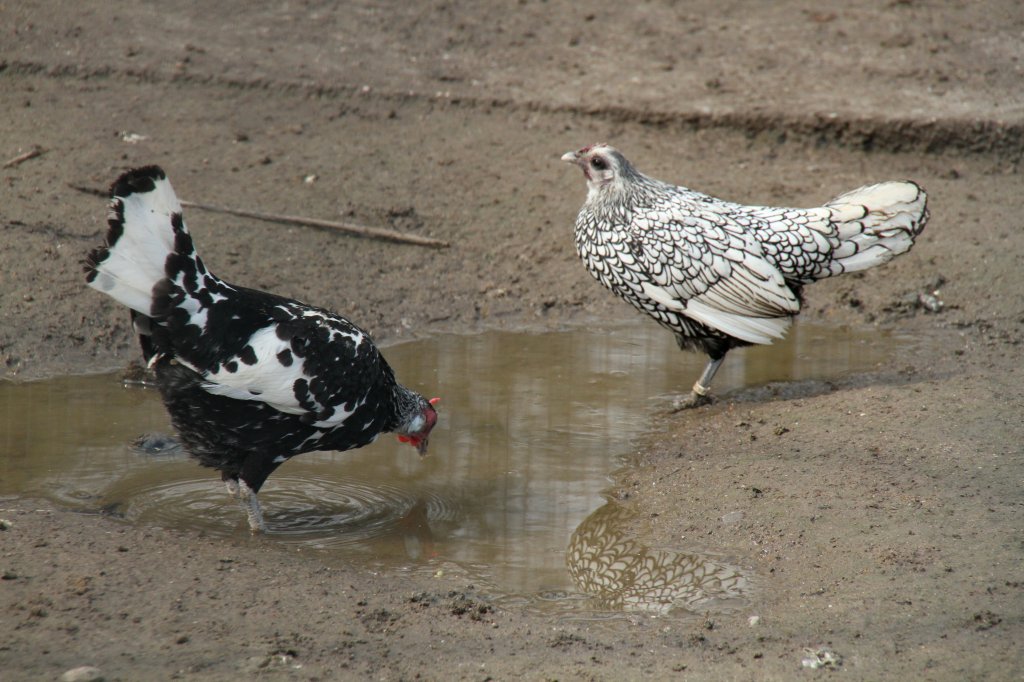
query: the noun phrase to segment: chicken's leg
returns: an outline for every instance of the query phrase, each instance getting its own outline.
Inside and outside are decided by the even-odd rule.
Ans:
[[[710,359],[699,379],[694,384],[690,394],[684,398],[679,398],[674,402],[672,411],[675,412],[712,403],[713,399],[710,395],[710,383],[723,361],[725,356],[723,353],[720,357]]]
[[[266,528],[263,518],[261,507],[256,494],[243,479],[226,478],[225,482],[229,494],[236,498],[246,513],[251,532],[265,532]]]

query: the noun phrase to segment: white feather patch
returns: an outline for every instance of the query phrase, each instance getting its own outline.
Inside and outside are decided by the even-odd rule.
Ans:
[[[203,375],[206,382],[203,387],[212,394],[243,400],[262,401],[283,412],[294,414],[303,414],[309,411],[300,405],[295,396],[293,386],[299,378],[311,379],[304,372],[302,360],[293,356],[292,365],[284,366],[276,356],[283,350],[290,350],[290,344],[277,335],[275,325],[259,329],[249,340],[248,344],[253,348],[257,361],[252,365],[245,364],[236,357],[237,371],[230,372],[222,365],[217,372],[208,372]]]
[[[155,180],[155,190],[135,193],[122,198],[123,230],[113,247],[109,248],[107,257],[97,267],[98,275],[89,285],[110,296],[119,302],[145,315],[151,314],[152,288],[164,275],[167,256],[174,249],[174,236],[170,219],[171,213],[181,213],[181,207],[169,180]]]
[[[758,344],[771,344],[773,340],[783,338],[791,323],[790,316],[768,318],[750,317],[722,311],[706,304],[698,297],[687,302],[685,314],[689,317],[717,330],[748,342]]]

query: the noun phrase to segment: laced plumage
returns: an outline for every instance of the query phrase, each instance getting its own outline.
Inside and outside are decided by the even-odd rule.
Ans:
[[[653,179],[636,170],[618,150],[600,143],[563,155],[563,160],[580,166],[587,180],[588,195],[575,223],[575,246],[589,272],[603,285],[674,333],[680,348],[705,352],[711,359],[687,398],[678,403],[678,408],[706,404],[711,380],[730,348],[751,344],[766,344],[783,337],[801,306],[801,287],[818,279],[873,267],[909,250],[928,219],[925,190],[913,182],[888,182],[866,186],[842,195],[820,207],[804,209],[745,206]]]

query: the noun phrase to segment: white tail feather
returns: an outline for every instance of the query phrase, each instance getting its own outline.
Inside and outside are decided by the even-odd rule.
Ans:
[[[153,168],[136,171],[153,182],[151,186],[134,187],[126,183],[115,183],[108,222],[110,227],[105,248],[97,249],[90,257],[88,284],[132,309],[145,315],[151,315],[153,287],[164,277],[167,258],[174,250],[175,235],[172,225],[172,214],[181,214],[181,206],[170,183],[161,170]]]
[[[921,187],[912,182],[888,182],[862,187],[837,197],[824,206],[831,211],[831,220],[836,223],[841,243],[833,255],[833,260],[825,270],[820,273],[819,278],[867,269],[882,264],[907,251],[913,246],[915,237],[922,231],[928,218],[926,194]]]

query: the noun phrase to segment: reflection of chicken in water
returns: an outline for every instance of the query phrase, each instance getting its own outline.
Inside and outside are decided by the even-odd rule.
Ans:
[[[633,515],[614,502],[608,502],[585,519],[572,534],[566,557],[568,571],[578,589],[597,598],[604,609],[666,613],[675,608],[693,608],[713,599],[726,599],[742,596],[748,588],[747,578],[732,567],[709,560],[698,555],[650,548],[627,536],[624,528]]]

